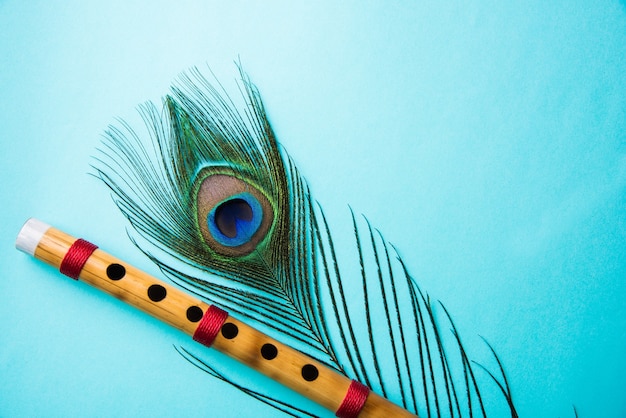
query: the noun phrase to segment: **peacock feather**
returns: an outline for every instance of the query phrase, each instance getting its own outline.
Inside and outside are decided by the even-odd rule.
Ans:
[[[354,274],[345,274],[327,219],[293,162],[276,139],[258,91],[239,66],[241,103],[236,103],[218,81],[209,82],[196,68],[181,76],[159,108],[150,102],[139,107],[148,131],[142,138],[123,120],[108,129],[94,165],[98,177],[111,189],[115,202],[132,226],[131,239],[171,280],[298,349],[421,416],[487,416],[493,408],[517,415],[501,362],[489,345],[497,366],[495,373],[472,361],[446,308],[430,299],[411,276],[397,251],[366,219],[350,210],[350,219],[354,232]],[[294,416],[312,416],[302,408],[260,391],[212,365],[187,348],[178,347],[184,357],[213,376],[231,384],[259,400]],[[483,391],[502,393],[488,398],[499,405],[488,404]]]

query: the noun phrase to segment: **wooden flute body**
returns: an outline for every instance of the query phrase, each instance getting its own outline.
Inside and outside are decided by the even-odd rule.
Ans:
[[[65,274],[81,280],[118,298],[194,337],[198,341],[214,348],[264,374],[336,413],[337,416],[349,418],[382,417],[413,417],[417,416],[372,392],[354,391],[355,382],[300,352],[281,343],[232,317],[225,312],[147,274],[99,249],[86,241],[77,239],[36,219],[29,219],[19,233],[16,243],[17,248],[59,269]],[[221,312],[223,316],[209,342],[201,338],[209,315],[213,311]],[[76,264],[76,258],[80,264],[74,276],[67,273],[68,267]],[[355,407],[349,403],[359,402],[359,395],[363,401]],[[76,252],[77,245],[82,243],[82,247]]]

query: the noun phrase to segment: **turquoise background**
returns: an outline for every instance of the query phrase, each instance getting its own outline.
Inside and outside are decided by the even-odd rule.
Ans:
[[[278,137],[295,161],[338,231],[349,230],[348,204],[371,221],[399,250],[423,289],[448,307],[472,352],[485,351],[478,334],[491,341],[504,362],[521,417],[572,417],[574,404],[582,417],[626,417],[626,70],[626,3],[614,1],[542,1],[389,2],[229,2],[25,1],[0,0],[0,156],[2,211],[0,238],[0,416],[281,416],[185,363],[172,345],[190,346],[185,336],[117,301],[70,280],[14,249],[14,240],[23,222],[31,215],[85,239],[156,275],[157,271],[127,239],[124,221],[102,183],[89,175],[91,158],[107,125],[120,116],[137,126],[136,105],[147,100],[159,101],[177,75],[191,66],[210,67],[226,84],[235,79],[237,58],[260,89]],[[236,373],[256,379],[252,373],[233,363]],[[206,354],[213,361],[226,361],[219,354]]]

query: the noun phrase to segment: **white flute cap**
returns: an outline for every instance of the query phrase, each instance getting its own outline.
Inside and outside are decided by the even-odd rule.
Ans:
[[[29,218],[26,222],[18,234],[15,245],[17,249],[33,256],[40,241],[43,236],[50,227],[51,226],[35,218]]]

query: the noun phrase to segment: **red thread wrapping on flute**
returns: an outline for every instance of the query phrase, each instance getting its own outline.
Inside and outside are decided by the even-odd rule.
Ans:
[[[370,391],[368,387],[353,379],[342,402],[335,415],[340,418],[357,418],[363,407]]]
[[[77,280],[85,264],[89,258],[98,247],[95,245],[83,239],[77,239],[71,246],[61,262],[59,269],[61,273]]]
[[[213,305],[211,305],[206,311],[193,335],[194,340],[208,347],[210,347],[215,339],[224,323],[228,317],[228,312],[225,311]]]

